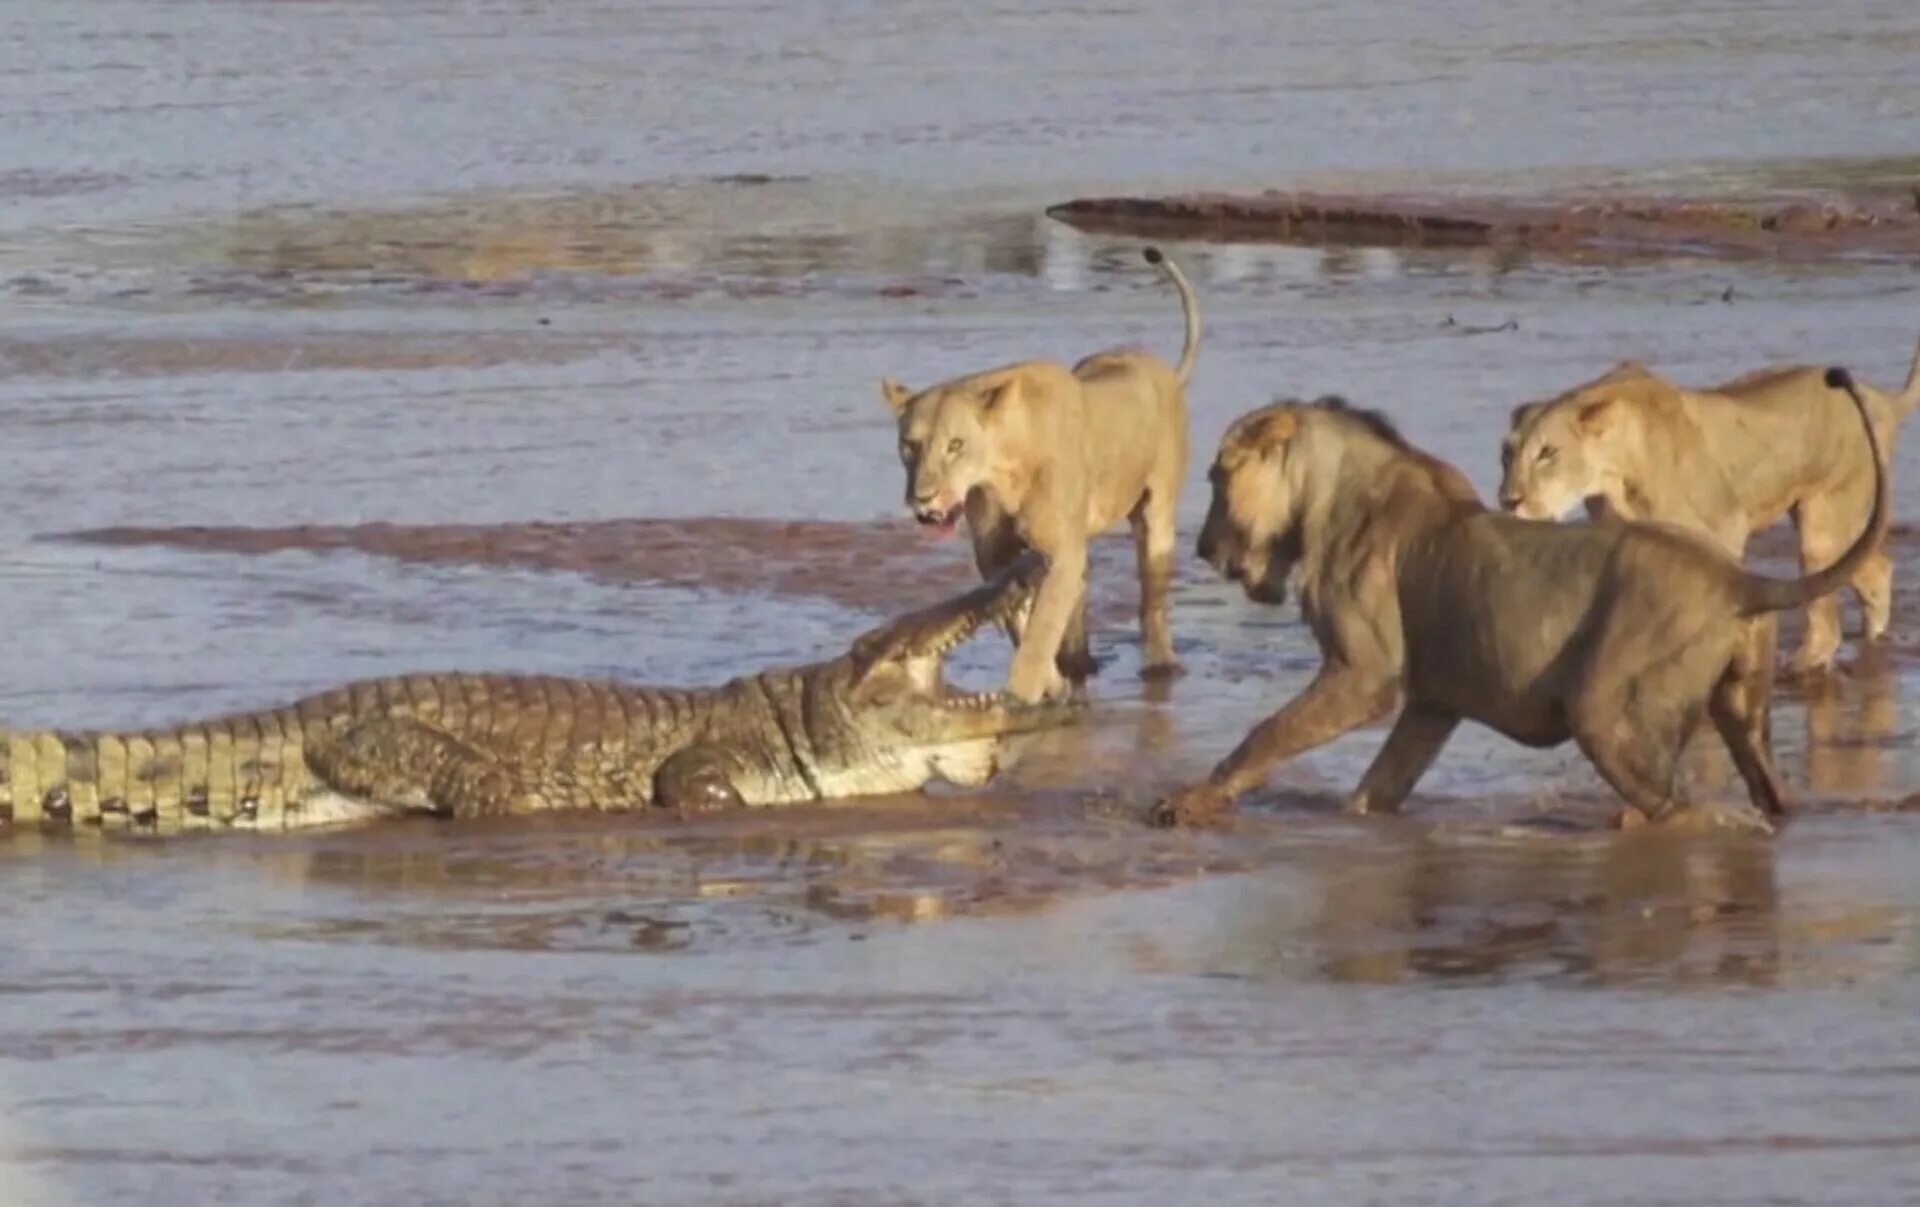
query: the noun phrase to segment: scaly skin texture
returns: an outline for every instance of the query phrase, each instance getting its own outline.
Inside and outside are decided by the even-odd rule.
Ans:
[[[1067,722],[1075,709],[951,691],[940,681],[943,656],[986,624],[1006,623],[1027,606],[1040,566],[1033,558],[974,591],[871,630],[831,661],[744,677],[713,689],[669,690],[543,676],[424,674],[358,682],[278,708],[161,730],[121,733],[0,731],[0,817],[14,823],[127,825],[162,830],[217,828],[279,829],[405,811],[469,818],[562,809],[701,808],[728,805],[776,805],[917,789],[936,778],[977,786],[998,772],[1006,736]]]

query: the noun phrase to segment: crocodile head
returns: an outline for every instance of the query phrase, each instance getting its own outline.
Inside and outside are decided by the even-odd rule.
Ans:
[[[1076,703],[1027,704],[999,691],[965,692],[946,683],[943,666],[949,653],[989,625],[1002,625],[1027,611],[1046,567],[1043,557],[1028,553],[992,581],[949,600],[902,616],[859,636],[844,656],[806,672],[802,716],[807,741],[795,747],[822,796],[831,797],[910,791],[936,779],[967,786],[985,785],[1010,758],[1009,737],[1071,722],[1084,710]]]

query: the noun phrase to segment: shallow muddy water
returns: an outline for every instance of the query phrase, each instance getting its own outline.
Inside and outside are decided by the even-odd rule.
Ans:
[[[1081,191],[1392,181],[1694,189],[1912,177],[1920,19],[1908,4],[1469,6],[1140,4],[1070,6],[255,3],[0,6],[0,717],[20,725],[131,726],[274,702],[351,677],[457,666],[701,683],[834,650],[875,615],[965,579],[963,549],[905,532],[879,376],[918,383],[1031,354],[1070,358],[1123,339],[1176,350],[1178,305],[1125,240],[1081,235],[1039,215]],[[1772,843],[1595,833],[1608,798],[1581,759],[1463,730],[1399,820],[1356,825],[1328,816],[1382,737],[1369,730],[1299,760],[1223,832],[1155,834],[1132,818],[1162,788],[1200,774],[1316,665],[1294,611],[1256,608],[1182,558],[1174,629],[1191,673],[1164,694],[1141,689],[1123,546],[1099,551],[1105,669],[1084,727],[1038,738],[997,789],[667,826],[601,817],[134,843],[96,834],[0,836],[0,1203],[918,1202],[1888,1203],[1920,1200],[1920,845],[1912,534],[1903,534],[1895,636],[1829,689],[1781,697],[1774,737],[1806,815]],[[1920,285],[1909,266],[1532,261],[1526,254],[1174,244],[1205,310],[1184,540],[1202,513],[1204,455],[1233,415],[1276,394],[1347,393],[1492,488],[1507,410],[1635,356],[1697,384],[1776,360],[1835,361],[1897,386],[1920,333]],[[138,544],[72,541],[80,529],[312,528],[234,544],[171,531]],[[964,651],[961,675],[984,685],[1005,665],[997,639]],[[1900,516],[1920,514],[1912,440],[1896,460]],[[1690,770],[1699,792],[1729,791],[1723,760],[1704,749]]]

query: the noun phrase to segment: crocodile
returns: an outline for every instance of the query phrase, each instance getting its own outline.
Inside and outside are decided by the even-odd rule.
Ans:
[[[462,818],[560,810],[661,808],[681,813],[730,806],[770,806],[916,790],[935,780],[980,787],[998,773],[1009,737],[1069,722],[1078,708],[1072,703],[1026,704],[997,692],[966,693],[944,682],[946,655],[988,625],[1004,626],[1029,608],[1042,565],[1031,555],[988,584],[866,631],[830,661],[742,676],[713,689],[672,689],[536,675],[428,673],[359,681],[279,707],[150,731],[94,732],[0,730],[0,823],[111,826],[150,830],[279,829],[356,821],[410,812]]]

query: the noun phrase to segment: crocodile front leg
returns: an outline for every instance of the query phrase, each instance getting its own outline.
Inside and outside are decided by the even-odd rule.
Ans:
[[[730,762],[716,746],[701,744],[682,749],[664,761],[654,775],[652,799],[656,806],[686,813],[741,806],[745,803],[732,781]]]
[[[383,804],[397,805],[462,818],[519,813],[542,807],[542,802],[524,788],[508,763],[422,720],[404,716],[381,716],[356,722],[333,737],[306,749],[307,766],[330,787],[343,794]]]

